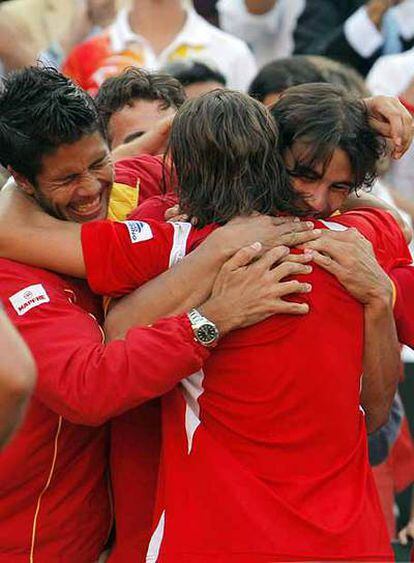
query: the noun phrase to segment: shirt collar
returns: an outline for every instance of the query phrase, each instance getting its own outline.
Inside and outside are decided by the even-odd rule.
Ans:
[[[197,14],[193,8],[188,8],[186,21],[183,27],[167,49],[170,50],[171,47],[181,44],[194,45],[208,45],[211,41],[211,35],[209,32],[209,24],[200,16]],[[121,9],[114,23],[110,26],[109,31],[112,47],[114,52],[121,52],[128,43],[146,43],[146,39],[132,31],[129,22],[129,11],[126,9]]]
[[[199,15],[196,12],[193,8],[187,8],[187,19],[182,29],[173,41],[174,44],[179,43],[190,45],[199,45],[201,44],[206,45],[212,42],[212,38],[210,30],[212,26],[208,23]]]
[[[120,10],[116,19],[109,29],[110,37],[113,51],[116,53],[122,51],[129,42],[143,42],[143,38],[133,32],[130,26],[128,17],[129,11],[125,8]]]

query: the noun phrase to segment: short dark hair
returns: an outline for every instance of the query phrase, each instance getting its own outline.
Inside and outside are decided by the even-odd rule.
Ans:
[[[323,56],[304,55],[300,56],[296,55],[268,63],[260,70],[250,85],[249,94],[256,99],[263,102],[268,94],[280,94],[291,87],[311,83],[328,83],[342,86],[355,95],[364,97],[369,95],[368,89],[365,85],[363,78],[351,67]]]
[[[321,77],[320,73],[314,64],[313,65],[308,56],[294,56],[281,59],[271,62],[261,68],[249,87],[249,95],[261,102],[263,102],[268,95],[281,93],[290,87],[306,83],[319,82]]]
[[[226,79],[222,73],[216,69],[214,69],[203,62],[192,60],[184,60],[182,61],[175,61],[165,66],[163,70],[175,78],[181,83],[183,87],[189,86],[193,84],[211,82],[216,82],[226,87]]]
[[[363,186],[371,186],[376,177],[378,161],[384,154],[386,147],[385,140],[371,128],[367,108],[362,100],[347,92],[344,88],[328,84],[306,84],[288,89],[277,103],[270,110],[279,127],[279,150],[282,154],[296,142],[300,142],[306,146],[306,165],[312,168],[321,163],[326,167],[329,163],[336,148],[340,148],[348,155],[355,178],[354,183],[355,190]]]
[[[358,97],[368,97],[370,94],[363,78],[355,69],[347,65],[324,56],[309,55],[308,57],[310,62],[314,65],[320,74],[320,79],[316,82],[322,82],[344,87],[348,92]]]
[[[41,169],[43,156],[54,152],[60,145],[74,143],[84,136],[99,131],[103,131],[97,110],[92,98],[69,79],[53,68],[30,67],[10,73],[0,84],[0,163],[6,168],[10,166],[29,180],[32,184],[36,184],[36,178]]]
[[[185,100],[185,93],[182,86],[178,80],[166,74],[156,73],[152,73],[140,68],[134,67],[128,67],[121,74],[106,79],[101,86],[96,96],[95,101],[104,124],[107,129],[112,115],[126,106],[131,105],[135,100],[159,101],[162,109],[172,108],[177,109],[182,105]]]
[[[255,211],[265,214],[274,214],[278,211],[295,211],[294,205],[298,197],[292,188],[278,150],[278,129],[270,113],[263,105],[243,93],[227,90],[215,90],[185,103],[174,118],[170,138],[170,149],[174,167],[172,178],[176,177],[178,195],[181,209],[192,218],[197,218],[199,228],[211,223],[223,224],[234,217]]]

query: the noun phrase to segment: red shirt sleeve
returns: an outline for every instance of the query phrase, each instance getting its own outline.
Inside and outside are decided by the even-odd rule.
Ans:
[[[168,167],[164,166],[163,158],[158,156],[144,155],[131,158],[123,159],[115,163],[115,182],[133,187],[139,188],[139,204],[154,196],[160,195],[170,190],[170,173]]]
[[[395,285],[396,291],[396,299],[394,307],[394,314],[399,340],[402,343],[414,349],[414,266],[406,266],[393,269],[389,274]]]
[[[146,200],[142,203],[129,215],[129,219],[134,220],[147,220],[149,219],[161,222],[165,220],[165,212],[170,208],[177,204],[178,200],[175,194],[167,194],[165,195],[152,197]]]
[[[168,269],[171,251],[174,239],[174,226],[169,223],[159,223],[152,221],[145,222],[137,221],[113,222],[105,220],[88,223],[82,225],[81,237],[88,282],[93,291],[100,294],[116,297],[126,294]]]
[[[98,425],[152,398],[168,392],[182,379],[199,370],[209,352],[195,341],[187,316],[183,315],[158,321],[151,326],[131,329],[124,340],[118,340],[105,345],[103,333],[95,318],[72,301],[73,291],[66,289],[63,280],[39,270],[20,265],[10,267],[8,261],[1,260],[0,281],[0,297],[12,321],[17,327],[33,353],[38,369],[38,378],[35,397],[55,412],[74,423],[88,425]]]
[[[401,229],[391,213],[386,211],[373,208],[360,208],[329,219],[330,220],[322,222],[328,226],[338,224],[348,227],[356,228],[361,234],[371,242],[378,261],[381,266],[387,273],[393,268],[406,264],[410,264],[412,260],[408,247]]]

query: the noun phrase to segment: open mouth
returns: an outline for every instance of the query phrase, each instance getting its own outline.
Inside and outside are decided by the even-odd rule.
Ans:
[[[85,219],[91,219],[95,218],[101,214],[103,201],[103,191],[93,198],[89,198],[75,203],[71,203],[69,207],[73,214],[80,218]]]

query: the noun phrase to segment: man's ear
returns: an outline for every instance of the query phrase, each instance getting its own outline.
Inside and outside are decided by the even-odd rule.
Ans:
[[[20,173],[15,171],[11,166],[8,166],[7,170],[13,177],[18,185],[27,195],[32,196],[35,194],[35,189],[33,185],[25,176]]]

